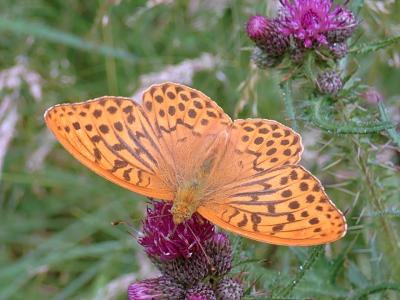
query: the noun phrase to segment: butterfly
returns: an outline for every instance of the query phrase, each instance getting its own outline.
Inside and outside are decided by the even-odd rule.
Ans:
[[[196,211],[205,218],[224,229],[254,240],[278,245],[307,246],[328,243],[339,239],[345,235],[347,227],[345,218],[328,197],[319,180],[303,167],[298,164],[303,150],[301,136],[290,128],[276,121],[264,119],[238,119],[233,121],[217,104],[202,92],[180,84],[168,82],[152,86],[143,93],[143,100],[141,105],[129,98],[106,96],[84,102],[55,105],[45,112],[44,118],[47,125],[61,143],[74,157],[91,170],[116,184],[141,195],[173,202],[172,211],[174,223],[179,224],[190,218]]]

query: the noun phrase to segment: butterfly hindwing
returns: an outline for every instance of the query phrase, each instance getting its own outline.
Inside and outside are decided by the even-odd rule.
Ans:
[[[56,105],[45,112],[45,122],[64,147],[78,160],[93,171],[111,181],[128,189],[150,197],[155,197],[167,200],[172,200],[173,196],[169,188],[164,184],[159,175],[159,165],[162,161],[162,153],[156,136],[147,118],[139,105],[129,98],[107,96],[79,103]]]
[[[247,181],[242,181],[232,188],[229,197],[199,208],[199,213],[212,222],[226,229],[255,240],[275,244],[295,246],[306,246],[332,242],[342,237],[346,231],[346,223],[343,215],[329,199],[319,181],[301,166],[287,165],[269,171],[261,172]]]

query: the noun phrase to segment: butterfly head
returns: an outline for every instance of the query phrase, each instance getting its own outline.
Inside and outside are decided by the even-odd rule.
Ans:
[[[176,224],[177,225],[182,223],[189,219],[190,219],[192,214],[187,211],[172,209],[173,219],[174,224]]]

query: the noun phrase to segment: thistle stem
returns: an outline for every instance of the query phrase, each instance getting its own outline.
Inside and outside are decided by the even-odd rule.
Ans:
[[[394,256],[395,256],[400,247],[400,243],[396,234],[392,229],[387,218],[381,213],[384,211],[384,206],[382,203],[380,194],[376,187],[376,181],[372,176],[368,169],[367,163],[367,159],[362,151],[357,157],[357,161],[366,183],[368,189],[371,196],[371,202],[374,207],[378,210],[379,214],[379,219],[382,225],[383,229],[386,233],[391,244]],[[360,147],[357,141],[353,137],[353,142],[356,153]],[[398,266],[397,259],[393,256],[393,272]]]
[[[288,117],[291,122],[291,127],[296,131],[298,131],[298,124],[297,124],[293,101],[291,89],[291,80],[289,79],[280,84],[281,89],[284,101],[285,109],[286,113]]]
[[[307,270],[309,270],[316,261],[319,256],[323,251],[324,250],[324,246],[317,246],[313,248],[312,248],[311,252],[306,260],[299,268],[299,270],[295,276],[293,280],[291,280],[289,284],[281,290],[278,293],[278,298],[284,298],[290,296],[291,293],[295,287],[301,280],[304,276]]]

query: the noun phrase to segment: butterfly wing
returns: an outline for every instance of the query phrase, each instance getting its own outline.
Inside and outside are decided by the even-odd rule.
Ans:
[[[197,210],[207,219],[223,228],[255,240],[274,244],[298,246],[305,246],[321,244],[335,241],[344,235],[346,231],[346,223],[343,215],[329,199],[319,181],[302,167],[297,165],[301,155],[302,149],[300,136],[291,129],[275,121],[258,119],[235,120],[230,135],[230,148],[225,159],[226,164],[222,165],[219,172],[223,174],[236,173],[235,179],[224,185]]]
[[[303,148],[301,141],[301,136],[288,127],[276,121],[261,119],[248,119],[246,120],[235,120],[232,128],[231,137],[231,143],[235,149],[234,155],[235,159],[242,162],[245,167],[241,171],[244,176],[249,176],[284,165],[293,164],[297,164],[300,159]]]
[[[301,166],[288,165],[280,167],[268,172],[261,172],[245,181],[241,181],[237,186],[233,187],[228,197],[219,201],[209,202],[197,210],[201,215],[215,224],[225,229],[254,240],[273,244],[293,246],[308,246],[329,243],[341,238],[346,233],[346,222],[344,216],[329,199],[319,181]]]
[[[171,168],[175,168],[174,172],[178,178],[171,178],[171,182],[184,180],[190,177],[204,159],[204,156],[208,146],[215,141],[221,132],[228,132],[228,126],[233,122],[216,103],[203,93],[194,89],[175,83],[169,82],[157,85],[154,85],[144,92],[143,97],[143,108],[151,123],[164,152],[169,159]]]
[[[104,96],[87,102],[57,105],[47,110],[44,117],[47,125],[61,143],[73,156],[90,169],[107,179],[123,187],[146,196],[167,200],[173,200],[173,193],[160,177],[160,165],[163,161],[160,146],[148,119],[140,106],[129,98]]]

